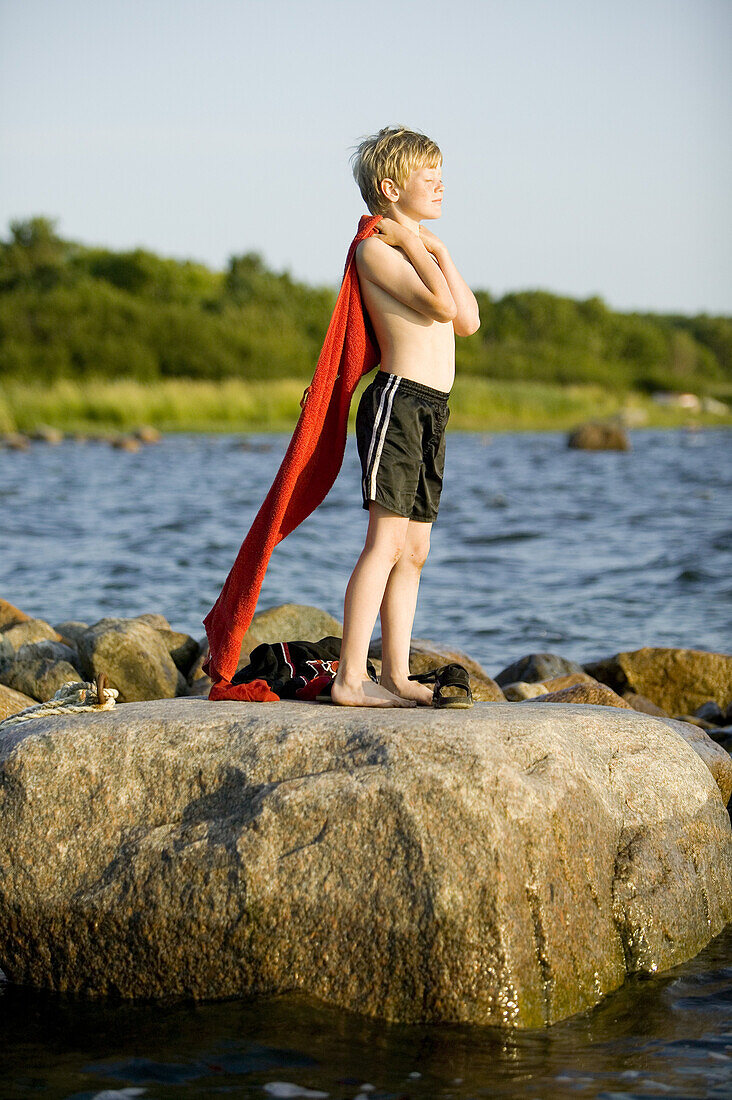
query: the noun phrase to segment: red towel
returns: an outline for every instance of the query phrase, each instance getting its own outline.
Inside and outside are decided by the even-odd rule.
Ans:
[[[213,684],[208,697],[213,701],[225,700],[230,701],[280,701],[280,696],[271,690],[266,680],[262,679],[256,679],[249,682],[233,684],[227,681],[221,681]]]
[[[239,551],[217,601],[204,620],[211,652],[202,669],[216,682],[229,681],[236,671],[243,638],[253,617],[264,576],[274,547],[314,511],[330,490],[341,467],[344,456],[351,399],[361,377],[376,367],[381,356],[362,300],[354,257],[358,242],[373,234],[380,216],[365,215],[360,218],[357,233],[348,250],[342,284],[311,384],[306,391],[303,409],[279,471]]]

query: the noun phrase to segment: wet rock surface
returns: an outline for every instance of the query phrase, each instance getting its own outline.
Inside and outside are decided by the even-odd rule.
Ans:
[[[724,781],[718,785],[705,759],[672,722],[616,707],[551,703],[478,703],[471,711],[364,710],[285,701],[270,706],[178,699],[122,705],[107,713],[38,719],[0,732],[0,963],[11,980],[59,989],[134,997],[227,997],[299,989],[334,1005],[398,1021],[456,1021],[537,1028],[593,1006],[631,973],[662,971],[696,954],[732,917],[732,833],[721,786],[732,786],[732,761],[700,728],[689,727]]]

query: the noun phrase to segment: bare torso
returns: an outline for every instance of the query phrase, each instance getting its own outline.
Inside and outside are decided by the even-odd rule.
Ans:
[[[404,377],[442,391],[450,392],[455,376],[455,341],[453,323],[435,321],[412,309],[366,278],[359,278],[362,297],[372,323],[381,353],[381,370]],[[409,265],[410,261],[401,249],[395,249],[404,264]]]

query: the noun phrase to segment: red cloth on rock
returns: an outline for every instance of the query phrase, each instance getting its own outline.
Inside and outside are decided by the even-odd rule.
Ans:
[[[238,684],[232,684],[228,681],[220,681],[212,685],[208,698],[213,701],[256,701],[260,702],[273,701],[280,701],[280,696],[271,690],[266,680],[262,679],[256,679],[252,681]]]
[[[204,620],[211,653],[202,668],[214,682],[231,680],[236,671],[242,640],[252,620],[268,563],[275,546],[309,516],[326,496],[335,481],[344,457],[350,401],[361,377],[378,365],[380,354],[361,296],[354,254],[360,241],[372,235],[381,216],[363,215],[360,220],[357,233],[348,250],[342,284],[302,412],[277,475],[243,543],[216,602]]]

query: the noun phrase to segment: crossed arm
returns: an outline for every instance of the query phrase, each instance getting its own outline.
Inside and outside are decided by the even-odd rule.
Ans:
[[[378,223],[379,234],[362,242],[357,252],[358,273],[380,286],[395,298],[427,317],[440,322],[452,321],[456,336],[469,336],[479,328],[480,320],[476,299],[460,275],[446,247],[434,234],[420,226],[420,237],[391,219],[383,219]],[[383,244],[400,247],[408,256],[410,263],[406,264],[393,248],[384,248]]]

